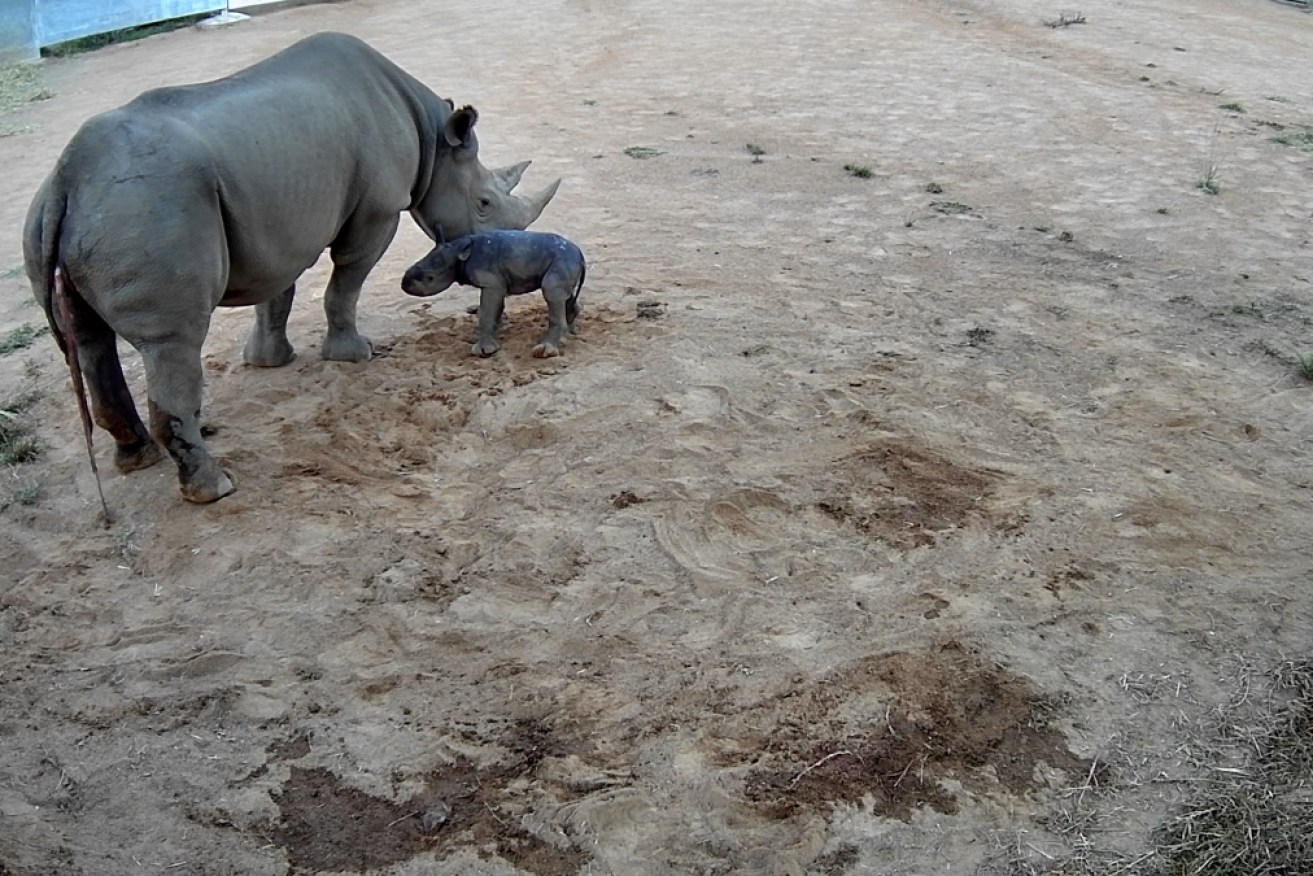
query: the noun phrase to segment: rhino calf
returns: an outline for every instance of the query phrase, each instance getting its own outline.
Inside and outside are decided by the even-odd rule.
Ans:
[[[480,356],[492,356],[500,347],[494,332],[503,326],[505,295],[525,294],[541,288],[548,307],[548,331],[531,352],[538,358],[559,356],[566,330],[573,334],[579,309],[578,297],[586,275],[586,261],[578,246],[559,235],[537,232],[500,230],[468,235],[440,245],[406,271],[401,286],[407,294],[424,297],[436,295],[456,283],[480,288],[477,336],[471,352]]]

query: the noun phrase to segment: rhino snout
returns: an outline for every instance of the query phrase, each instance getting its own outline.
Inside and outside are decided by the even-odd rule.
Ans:
[[[410,268],[403,277],[402,286],[403,291],[411,295],[424,297],[434,295],[442,291],[443,287],[439,287],[436,275],[431,271],[420,268]]]

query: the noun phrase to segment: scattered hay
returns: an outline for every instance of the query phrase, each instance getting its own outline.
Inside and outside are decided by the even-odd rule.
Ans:
[[[1000,876],[1273,876],[1306,876],[1313,871],[1313,660],[1283,662],[1264,674],[1242,661],[1231,701],[1214,708],[1205,721],[1177,725],[1190,735],[1177,749],[1195,775],[1181,781],[1187,790],[1171,816],[1151,831],[1146,847],[1134,854],[1101,848],[1098,835],[1108,836],[1107,814],[1095,802],[1115,803],[1118,787],[1068,789],[1067,800],[1042,820],[1045,827],[1065,840],[1068,849],[1061,855],[1035,845],[1024,831],[1016,833],[1015,842],[1000,841],[996,855],[978,872]],[[1143,701],[1181,691],[1181,679],[1165,676],[1147,679],[1148,686],[1128,689]],[[1137,786],[1140,780],[1128,776],[1125,781]]]
[[[38,75],[38,69],[35,65],[26,63],[17,63],[0,67],[0,114],[12,111],[34,101],[48,99],[52,95],[41,86]]]
[[[1286,661],[1269,673],[1269,684],[1274,695],[1288,697],[1289,702],[1253,722],[1223,724],[1217,729],[1227,738],[1254,751],[1247,765],[1240,767],[1212,766],[1212,775],[1200,781],[1193,795],[1175,816],[1154,832],[1155,866],[1147,872],[1157,876],[1294,876],[1309,873],[1313,860],[1313,661]]]

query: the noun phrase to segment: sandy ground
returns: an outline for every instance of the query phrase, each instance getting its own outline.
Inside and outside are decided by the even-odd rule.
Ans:
[[[187,30],[42,65],[48,98],[9,115],[0,147],[0,331],[42,320],[20,273],[20,228],[30,197],[79,123],[153,85],[216,78],[322,28],[359,34],[446,96],[478,106],[485,163],[535,159],[524,185],[565,181],[537,228],[571,235],[591,258],[581,335],[558,361],[528,357],[545,315],[537,296],[512,300],[503,351],[490,361],[469,357],[471,289],[421,303],[399,292],[400,274],[428,248],[409,220],[366,286],[361,323],[385,354],[365,365],[321,362],[323,262],[304,276],[291,330],[301,358],[282,370],[245,369],[239,356],[252,312],[219,312],[206,351],[210,445],[239,479],[239,492],[211,507],[183,503],[170,465],[121,477],[103,432],[96,439],[114,526],[102,529],[66,376],[49,337],[0,359],[4,395],[33,390],[41,459],[6,473],[0,495],[35,484],[40,500],[0,510],[0,873],[30,874],[971,874],[1060,866],[1080,842],[1110,855],[1135,855],[1184,791],[1187,730],[1236,696],[1235,680],[1308,652],[1313,631],[1313,391],[1287,357],[1313,354],[1313,153],[1273,142],[1274,125],[1313,124],[1313,16],[1267,0],[1087,2],[1082,25],[1046,27],[1062,10],[1022,2],[526,0],[439,4],[357,1],[274,12],[229,29]],[[128,372],[142,400],[141,362],[129,353]]]

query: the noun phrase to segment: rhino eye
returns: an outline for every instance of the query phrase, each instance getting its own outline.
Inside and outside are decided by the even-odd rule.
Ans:
[[[485,197],[478,199],[478,205],[480,209],[486,210],[491,207],[491,200]]]

